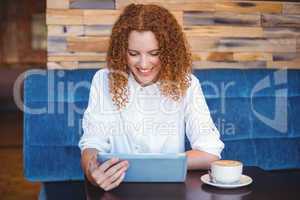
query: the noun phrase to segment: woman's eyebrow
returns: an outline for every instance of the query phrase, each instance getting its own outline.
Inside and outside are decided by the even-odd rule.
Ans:
[[[147,52],[150,53],[154,51],[159,51],[159,49],[154,49]],[[127,50],[129,51],[140,52],[138,50],[130,49]]]
[[[159,51],[161,49],[154,49],[147,52]]]

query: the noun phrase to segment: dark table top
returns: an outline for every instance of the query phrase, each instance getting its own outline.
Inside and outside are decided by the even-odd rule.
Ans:
[[[96,200],[104,199],[115,200],[128,199],[132,200],[136,199],[141,200],[153,199],[158,200],[162,199],[165,200],[187,199],[191,200],[195,199],[208,200],[246,200],[250,199],[259,200],[266,200],[270,199],[275,200],[281,200],[285,199],[290,200],[300,200],[300,169],[296,170],[287,170],[265,171],[256,167],[245,167],[243,173],[253,178],[252,184],[244,187],[232,189],[224,189],[218,188],[204,184],[200,179],[201,176],[207,173],[207,171],[189,171],[185,183],[122,183],[119,187],[108,192],[103,191],[103,190],[92,185],[87,181],[80,181],[48,183],[44,183],[44,195],[46,195],[48,199],[85,199],[87,194],[87,199]]]

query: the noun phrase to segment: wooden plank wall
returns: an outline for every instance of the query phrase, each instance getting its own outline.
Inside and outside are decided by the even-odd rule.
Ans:
[[[102,1],[92,0],[47,0],[48,51],[48,68],[62,68],[66,69],[87,68],[97,68],[105,66],[105,54],[112,25],[124,7],[131,3],[152,3],[161,5],[171,10],[183,27],[193,52],[194,68],[300,68],[300,3],[289,1],[275,1],[199,0],[166,0],[162,1],[154,0],[106,0]]]

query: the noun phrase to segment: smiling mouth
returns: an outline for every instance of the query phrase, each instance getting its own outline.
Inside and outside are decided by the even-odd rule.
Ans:
[[[152,71],[153,67],[148,69],[147,67],[147,69],[137,68],[138,71],[145,74],[148,73],[150,73]]]

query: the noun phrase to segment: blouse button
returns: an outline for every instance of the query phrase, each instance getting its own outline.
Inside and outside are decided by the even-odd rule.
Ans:
[[[135,145],[135,149],[138,150],[139,150],[139,146],[137,145]]]

